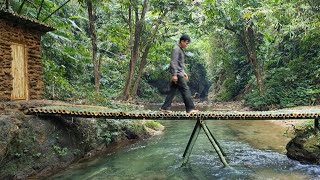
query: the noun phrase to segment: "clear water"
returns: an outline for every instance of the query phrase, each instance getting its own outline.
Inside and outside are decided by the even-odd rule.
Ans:
[[[312,165],[304,165],[296,161],[288,159],[285,153],[285,146],[289,140],[283,133],[285,129],[267,121],[206,121],[208,126],[220,144],[227,155],[226,160],[232,168],[224,168],[213,148],[203,131],[201,131],[192,152],[187,166],[181,167],[183,153],[195,124],[195,121],[161,121],[166,127],[165,132],[161,135],[153,137],[122,149],[118,151],[92,160],[74,165],[49,179],[68,179],[87,180],[96,179],[121,180],[125,179],[154,180],[170,179],[177,180],[188,179],[192,180],[233,179],[278,179],[286,179],[290,180],[299,179],[320,179],[320,166]]]

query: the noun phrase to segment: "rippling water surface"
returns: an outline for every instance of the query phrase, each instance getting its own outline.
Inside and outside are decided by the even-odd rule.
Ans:
[[[183,153],[195,124],[195,121],[159,121],[167,127],[163,134],[124,148],[116,152],[85,162],[74,165],[49,179],[75,179],[79,180],[100,179],[116,180],[129,179],[153,180],[171,179],[175,180],[186,179],[194,180],[231,179],[281,179],[285,180],[304,179],[320,179],[320,166],[310,165],[305,165],[293,160],[288,159],[285,154],[285,146],[290,139],[284,135],[285,128],[279,126],[266,121],[206,121],[208,126],[220,144],[227,155],[226,159],[232,168],[224,168],[213,148],[202,130],[190,156],[189,162],[186,167],[181,167]]]

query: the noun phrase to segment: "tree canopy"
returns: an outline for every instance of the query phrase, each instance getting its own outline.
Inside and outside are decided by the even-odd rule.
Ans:
[[[42,38],[43,62],[45,70],[46,98],[77,101],[84,100],[94,103],[108,103],[108,99],[119,98],[127,100],[134,99],[142,99],[146,101],[159,102],[163,100],[162,96],[166,91],[166,84],[169,79],[168,66],[171,50],[182,33],[188,33],[192,39],[187,52],[187,70],[190,75],[190,80],[189,84],[193,93],[201,94],[203,100],[217,101],[244,100],[250,107],[258,109],[267,109],[302,105],[319,104],[320,98],[320,59],[319,50],[320,30],[320,3],[315,0],[199,0],[190,1],[184,0],[167,0],[163,1],[149,0],[81,0],[77,1],[39,0],[32,1],[24,0],[1,0],[0,7],[7,10],[48,24],[56,28],[56,31],[48,33]]]

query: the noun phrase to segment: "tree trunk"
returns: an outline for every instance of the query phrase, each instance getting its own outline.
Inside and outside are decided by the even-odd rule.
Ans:
[[[6,10],[8,10],[10,5],[9,2],[11,0],[6,0],[5,2],[5,6]]]
[[[132,57],[133,47],[133,37],[132,22],[132,7],[131,2],[132,4],[131,0],[130,1],[130,5],[128,10],[128,14],[129,18],[128,17],[129,32],[130,37],[129,41],[130,51],[131,55],[130,53],[130,57]]]
[[[255,41],[254,32],[251,26],[250,26],[245,29],[240,31],[240,33],[237,33],[237,31],[232,25],[228,24],[226,24],[224,28],[233,32],[237,35],[239,36],[240,40],[243,44],[246,49],[247,56],[249,61],[252,65],[256,79],[260,96],[264,96],[265,91],[263,78],[262,73],[263,75],[262,70],[259,63],[257,59],[256,48]]]
[[[131,86],[135,68],[136,64],[139,54],[139,48],[141,33],[142,28],[140,28],[141,20],[137,20],[137,17],[138,13],[136,8],[136,21],[135,26],[134,39],[133,46],[131,50],[131,56],[129,66],[128,75],[127,73],[127,78],[125,86],[124,95],[124,100],[128,100],[131,98],[130,95]],[[131,45],[132,43],[132,39],[130,41]]]
[[[139,49],[141,38],[142,31],[145,19],[145,15],[148,10],[148,8],[149,0],[144,0],[143,8],[141,16],[139,21],[138,14],[138,9],[136,9],[136,19],[134,37],[134,41],[130,60],[128,73],[124,91],[124,99],[126,100],[130,99],[130,92],[135,69],[137,60],[139,56]]]
[[[92,47],[92,60],[94,69],[93,73],[94,77],[94,85],[96,93],[99,93],[99,89],[100,85],[99,81],[100,81],[99,63],[97,59],[97,40],[95,27],[94,20],[94,14],[92,0],[87,0],[87,4],[89,19],[90,31]]]
[[[146,48],[145,49],[145,50],[141,59],[141,63],[140,64],[138,73],[133,89],[133,96],[136,97],[137,95],[139,84],[142,77],[142,75],[144,71],[144,69],[148,61],[147,60],[148,54],[151,47],[151,44],[148,44]]]
[[[249,26],[244,32],[244,39],[245,45],[247,49],[247,55],[249,60],[252,65],[256,79],[259,91],[259,94],[260,96],[264,96],[265,91],[264,87],[264,83],[262,75],[262,71],[259,62],[257,61],[257,57],[255,44],[254,33],[253,29]]]
[[[139,68],[138,74],[133,88],[133,93],[132,93],[135,98],[137,95],[139,83],[140,83],[144,69],[148,61],[147,60],[148,55],[150,48],[151,48],[154,41],[158,32],[159,27],[161,24],[162,18],[165,17],[168,12],[168,10],[166,10],[158,19],[156,24],[155,25],[154,31],[151,34],[151,39],[149,43],[147,41],[146,47],[143,54]]]

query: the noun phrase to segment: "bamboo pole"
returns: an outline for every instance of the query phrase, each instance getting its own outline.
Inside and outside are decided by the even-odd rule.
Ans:
[[[314,127],[316,130],[320,130],[319,120],[320,118],[319,117],[315,119],[314,122]]]
[[[204,125],[210,134],[213,139],[214,140],[221,151],[223,156],[228,156],[226,154],[221,147],[221,146],[217,140],[213,135],[209,128],[207,127],[206,123],[201,124]]]
[[[201,120],[201,122],[200,120],[201,126],[206,134],[211,143],[216,151],[221,161],[224,165],[226,167],[230,167],[226,161],[221,151],[221,150],[214,139],[211,135],[207,127],[204,122],[204,121]]]
[[[185,166],[186,165],[188,161],[194,145],[198,136],[200,132],[201,127],[200,123],[200,119],[198,119],[196,124],[191,135],[188,143],[184,153],[183,156],[183,161],[182,166]]]

